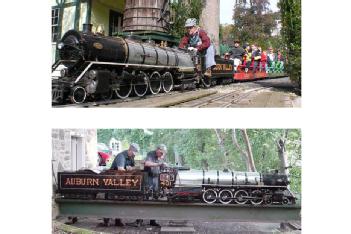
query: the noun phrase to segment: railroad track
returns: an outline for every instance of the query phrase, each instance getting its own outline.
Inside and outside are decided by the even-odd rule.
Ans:
[[[99,106],[115,104],[133,102],[133,101],[142,100],[143,100],[149,97],[148,96],[145,96],[141,97],[129,97],[125,99],[117,99],[101,101],[88,102],[79,104],[75,104],[57,105],[52,106],[55,108],[79,107],[82,108],[97,107]],[[174,95],[180,93],[180,91],[172,91],[174,92],[166,93],[160,93],[155,95],[149,96],[152,97],[158,97],[169,96]],[[183,93],[186,92],[188,91],[183,91]]]
[[[233,83],[228,86],[224,84],[224,87],[234,87],[234,90],[227,93],[220,94],[221,87],[217,86],[206,89],[208,92],[213,91],[219,91],[218,93],[205,96],[199,95],[199,97],[194,96],[194,98],[185,98],[182,101],[180,97],[178,102],[165,102],[165,104],[158,106],[154,104],[150,105],[152,99],[162,98],[162,100],[172,99],[172,96],[176,98],[180,94],[195,92],[199,91],[199,89],[186,89],[182,91],[178,90],[175,90],[169,93],[161,93],[154,95],[148,95],[141,97],[131,97],[124,99],[116,99],[105,101],[97,101],[78,104],[56,105],[52,107],[57,108],[76,107],[80,108],[99,107],[109,106],[116,107],[176,107],[192,107],[190,108],[216,107],[227,108],[238,103],[249,96],[253,93],[264,89],[268,90],[268,89],[272,88],[272,85],[266,86],[261,86],[262,84],[255,82],[246,82],[242,83]],[[150,99],[150,103],[139,104],[135,105],[136,102],[147,100]],[[247,87],[248,83],[253,84],[252,87]]]
[[[228,93],[223,94],[219,94],[213,95],[209,97],[202,98],[198,100],[193,100],[189,102],[188,101],[189,105],[187,105],[187,102],[181,103],[178,105],[171,106],[174,107],[188,107],[197,108],[208,107],[208,106],[213,104],[217,104],[216,107],[220,107],[225,108],[229,107],[232,105],[237,103],[246,98],[253,93],[264,89],[270,89],[266,87],[260,87],[258,88],[254,88],[244,91],[239,89]],[[224,99],[228,99],[229,98],[231,99],[229,100],[224,103],[222,103]]]

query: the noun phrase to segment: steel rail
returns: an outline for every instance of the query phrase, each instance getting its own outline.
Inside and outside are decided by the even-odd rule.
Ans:
[[[231,102],[225,104],[219,107],[226,108],[227,108],[234,104],[235,104],[244,99],[254,92],[266,89],[268,89],[271,87],[259,87],[261,88],[257,88],[248,90],[244,93],[238,96],[234,99],[230,101]]]
[[[95,101],[77,104],[71,104],[55,105],[51,106],[54,108],[58,108],[75,107],[82,107],[86,108],[99,106],[106,105],[118,104],[122,103],[126,103],[135,101],[142,100],[148,97],[148,96],[152,97],[156,97],[169,96],[174,95],[179,93],[181,92],[173,90],[173,92],[163,93],[154,94],[146,95],[142,97],[134,96],[136,97],[129,97],[125,99],[121,99],[117,98],[111,100],[99,101]]]
[[[88,217],[124,218],[129,219],[146,219],[169,220],[192,220],[233,221],[239,221],[243,222],[248,221],[271,222],[292,222],[301,220],[301,209],[300,205],[268,205],[264,206],[242,205],[237,205],[231,204],[227,205],[219,204],[187,203],[181,203],[177,202],[173,203],[167,202],[156,202],[152,201],[144,202],[137,201],[133,202],[128,202],[105,200],[84,200],[56,198],[55,202],[58,208],[58,216],[65,216]]]

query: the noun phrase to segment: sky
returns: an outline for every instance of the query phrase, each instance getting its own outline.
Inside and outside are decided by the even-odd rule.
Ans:
[[[235,3],[235,0],[220,0],[220,23],[223,24],[228,23],[226,24],[231,24],[233,23],[232,19],[234,3]],[[278,9],[276,5],[277,5],[278,0],[270,0],[270,6],[273,11],[277,11]]]

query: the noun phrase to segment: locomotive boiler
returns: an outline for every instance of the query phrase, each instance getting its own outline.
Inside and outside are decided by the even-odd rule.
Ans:
[[[159,175],[159,191],[154,191],[149,185],[147,172],[140,170],[125,172],[109,170],[99,173],[88,170],[73,172],[58,172],[58,193],[67,198],[80,198],[95,199],[98,193],[105,194],[104,199],[133,200],[166,199],[171,202],[184,201],[200,201],[209,204],[216,203],[227,204],[231,203],[240,204],[244,204],[249,203],[253,205],[270,204],[294,204],[296,199],[293,193],[288,188],[289,181],[287,176],[276,172],[272,173],[244,172],[210,170],[212,171],[196,170],[184,170],[184,168],[164,168]]]
[[[207,171],[203,170],[190,170],[188,171],[178,171],[175,181],[171,197],[174,199],[187,198],[199,198],[209,204],[217,202],[224,204],[234,203],[241,204],[252,203],[250,204],[258,205],[263,203],[267,204],[276,203],[288,204],[296,202],[293,194],[288,188],[289,181],[287,175],[280,174],[276,172],[269,174],[264,174],[257,172],[220,171],[216,170]]]
[[[111,99],[114,94],[120,98],[127,98],[133,90],[136,96],[143,96],[148,92],[155,94],[162,92],[170,92],[176,84],[183,80],[192,79],[197,76],[196,67],[193,54],[177,48],[161,47],[151,43],[146,43],[136,39],[135,37],[128,38],[104,36],[93,33],[87,28],[81,32],[73,30],[66,32],[57,46],[59,58],[52,67],[52,103],[57,104],[69,101],[73,103],[81,103],[89,99]]]

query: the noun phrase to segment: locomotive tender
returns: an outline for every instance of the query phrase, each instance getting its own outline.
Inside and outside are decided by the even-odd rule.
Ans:
[[[104,199],[121,200],[146,200],[167,198],[168,201],[201,201],[210,204],[218,202],[224,204],[243,204],[250,203],[254,205],[269,204],[295,204],[296,199],[293,193],[288,188],[289,181],[286,175],[276,173],[266,174],[255,172],[247,172],[225,171],[212,170],[208,171],[200,170],[182,170],[182,168],[164,168],[159,175],[159,190],[155,191],[148,186],[148,176],[147,172],[141,170],[129,171],[126,172],[122,171],[109,170],[99,173],[89,170],[83,170],[75,172],[58,172],[58,193],[65,198],[95,199],[99,193],[104,195]]]

